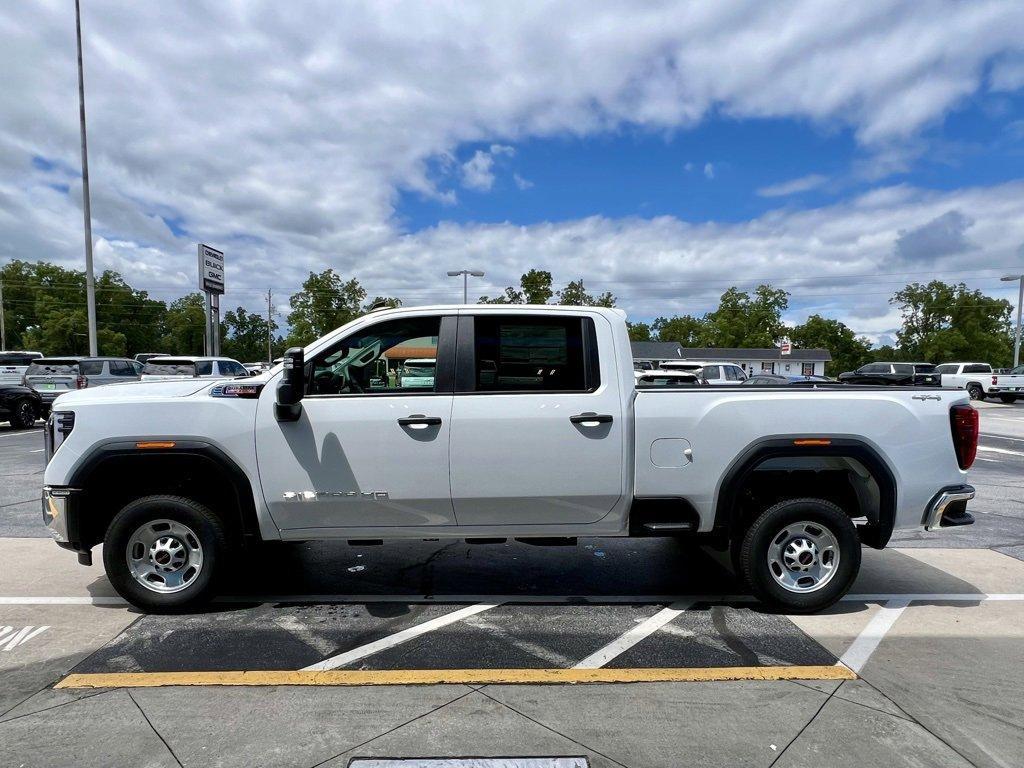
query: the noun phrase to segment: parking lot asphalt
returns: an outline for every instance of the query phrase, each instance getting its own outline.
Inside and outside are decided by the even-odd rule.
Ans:
[[[1021,765],[1024,742],[1024,402],[1013,406],[982,404],[982,449],[968,480],[978,489],[975,526],[947,531],[898,533],[887,551],[865,550],[862,574],[844,602],[821,614],[797,617],[765,613],[743,593],[720,557],[672,540],[581,540],[576,548],[418,541],[358,548],[342,543],[293,544],[267,551],[259,569],[239,565],[224,596],[203,613],[174,617],[143,616],[119,600],[98,567],[84,568],[48,541],[38,518],[43,449],[38,429],[18,434],[0,427],[0,723],[0,765],[348,765],[355,757],[580,756],[593,766]]]

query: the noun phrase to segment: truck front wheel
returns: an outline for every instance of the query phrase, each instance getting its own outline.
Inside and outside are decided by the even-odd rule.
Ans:
[[[861,544],[855,526],[847,514],[836,505],[823,499],[803,498],[782,501],[766,510],[755,520],[737,544],[740,574],[757,598],[772,607],[790,613],[810,613],[829,607],[847,592],[859,570],[861,559]]]
[[[184,497],[160,495],[141,498],[126,505],[114,518],[108,528],[104,541],[103,556],[106,573],[118,593],[136,607],[151,613],[181,612],[201,604],[211,595],[219,564],[226,556],[226,539],[221,521],[204,506]]]

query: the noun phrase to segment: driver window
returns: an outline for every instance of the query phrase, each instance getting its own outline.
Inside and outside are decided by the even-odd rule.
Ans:
[[[417,392],[426,393],[435,391],[435,375],[440,317],[400,318],[376,324],[360,330],[336,344],[312,360],[309,395],[363,395]]]

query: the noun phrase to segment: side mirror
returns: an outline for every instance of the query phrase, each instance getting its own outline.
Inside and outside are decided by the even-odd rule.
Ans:
[[[275,406],[276,416],[279,421],[298,421],[302,411],[301,401],[303,397],[305,386],[304,363],[304,350],[300,346],[287,349],[283,359],[284,375],[276,390],[276,402]]]

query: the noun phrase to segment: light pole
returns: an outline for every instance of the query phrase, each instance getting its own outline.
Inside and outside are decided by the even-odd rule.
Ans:
[[[80,2],[75,1],[78,78],[82,166],[83,210],[85,237],[85,253],[89,355],[94,357],[98,354],[96,321],[95,286],[93,268],[93,249],[91,227],[91,212],[88,171],[83,69],[80,12]]]
[[[1017,367],[1020,363],[1021,329],[1021,321],[1022,303],[1024,303],[1024,274],[1015,274],[1002,277],[1001,280],[1007,282],[1020,281],[1017,309],[1017,317],[1014,350],[1014,359],[1013,366]]]
[[[468,305],[468,276],[482,277],[486,274],[482,271],[476,270],[464,270],[448,271],[447,276],[463,276],[464,286],[464,294],[463,303]]]

